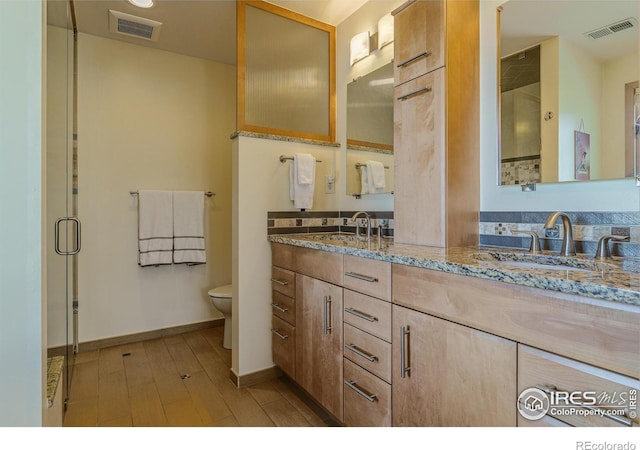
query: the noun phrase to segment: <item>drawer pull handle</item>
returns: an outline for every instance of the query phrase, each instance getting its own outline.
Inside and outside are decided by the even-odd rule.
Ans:
[[[357,310],[350,308],[345,308],[344,311],[348,313],[356,316],[370,322],[374,322],[378,321],[378,318],[367,314]]]
[[[371,362],[375,362],[378,358],[376,356],[369,353],[365,351],[360,349],[356,346],[352,344],[344,344],[344,347],[349,350],[353,352],[359,356],[366,359]]]
[[[353,272],[345,272],[346,276],[369,282],[374,283],[374,282],[378,282],[378,278],[368,276],[360,274]]]
[[[370,402],[375,402],[376,400],[377,395],[375,394],[369,394],[364,391],[358,387],[356,386],[357,382],[353,380],[349,381],[345,380],[344,384],[366,399]]]
[[[285,313],[289,310],[286,308],[284,308],[280,306],[277,304],[272,303],[272,305],[271,306],[276,309],[283,313]]]
[[[289,283],[286,281],[278,280],[280,279],[271,278],[271,281],[278,284],[282,286],[287,286]]]
[[[629,427],[633,426],[632,420],[626,417],[622,416],[618,416],[611,414],[604,408],[592,405],[588,405],[581,402],[572,401],[573,405],[581,407],[591,411],[596,411],[598,416],[606,417],[614,421]],[[543,391],[548,395],[561,392],[553,386],[548,386],[536,385],[535,387]]]
[[[331,319],[331,305],[332,301],[331,296],[324,296],[324,334],[326,335],[331,334],[332,327],[331,324],[332,320]]]
[[[428,57],[431,53],[427,51],[425,51],[421,53],[413,57],[412,57],[405,61],[397,65],[398,68],[404,67],[419,59],[424,57]]]
[[[286,340],[289,336],[287,335],[280,334],[278,329],[271,329],[271,332],[276,335],[283,340]]]
[[[410,334],[410,330],[406,327],[401,327],[400,348],[400,355],[401,359],[400,363],[401,367],[401,378],[406,378],[407,372],[410,372],[411,367],[407,367],[407,356],[406,351],[408,346],[407,345],[408,338]]]
[[[408,98],[424,93],[429,92],[433,89],[430,87],[425,87],[411,92],[407,94],[401,96],[397,98],[397,100],[402,101],[407,100]]]

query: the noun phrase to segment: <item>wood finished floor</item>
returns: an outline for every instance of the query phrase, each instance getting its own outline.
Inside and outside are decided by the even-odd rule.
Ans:
[[[180,427],[213,426],[222,427],[294,427],[329,426],[332,420],[304,400],[295,386],[283,379],[273,380],[238,390],[230,380],[231,352],[222,347],[223,327],[214,328],[97,350],[78,354],[71,385],[68,405],[63,426],[74,427],[133,427],[173,426]]]

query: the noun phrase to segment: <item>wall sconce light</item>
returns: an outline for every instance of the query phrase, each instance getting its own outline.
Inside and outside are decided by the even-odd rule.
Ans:
[[[364,58],[370,54],[370,43],[369,30],[358,34],[352,37],[350,44],[350,64],[352,65],[356,62]]]
[[[378,21],[378,49],[380,49],[384,46],[394,41],[394,17],[389,13],[384,16]]]

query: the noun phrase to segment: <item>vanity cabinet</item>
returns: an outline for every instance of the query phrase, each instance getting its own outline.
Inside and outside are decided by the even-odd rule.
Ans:
[[[478,244],[479,194],[479,14],[478,1],[457,0],[435,1],[411,0],[394,11],[395,30],[394,147],[395,184],[394,194],[395,242],[444,247],[474,245]]]
[[[272,243],[272,351],[274,363],[278,366],[338,420],[343,421],[343,290],[342,286],[343,270],[343,255],[322,251]]]
[[[296,280],[298,305],[297,311],[296,362],[296,381],[324,407],[340,421],[343,417],[343,400],[342,396],[343,370],[342,350],[343,344],[342,316],[343,304],[343,293],[341,287],[303,275],[298,274]]]
[[[394,335],[392,400],[393,426],[516,426],[516,343],[512,341],[400,306],[393,305],[393,329]]]
[[[391,383],[392,379],[391,366],[392,355],[391,332],[391,263],[353,256],[344,255],[344,423],[348,426],[391,426]]]

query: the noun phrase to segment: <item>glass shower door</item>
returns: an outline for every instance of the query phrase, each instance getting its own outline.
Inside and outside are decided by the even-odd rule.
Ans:
[[[47,78],[46,190],[47,216],[47,337],[48,357],[57,357],[55,364],[63,357],[62,389],[58,389],[58,396],[61,392],[66,405],[77,344],[74,340],[74,307],[77,302],[76,291],[77,255],[80,250],[80,224],[77,219],[75,188],[76,161],[74,143],[75,92],[74,69],[74,31],[71,4],[66,1],[48,1],[47,6]]]

